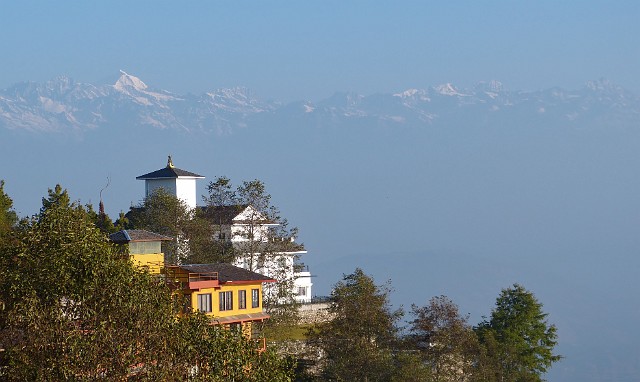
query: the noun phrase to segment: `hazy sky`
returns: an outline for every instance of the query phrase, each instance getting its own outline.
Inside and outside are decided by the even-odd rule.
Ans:
[[[0,132],[0,161],[6,164],[1,175],[21,217],[35,213],[47,188],[61,182],[75,199],[95,204],[108,176],[114,175],[104,201],[112,218],[142,198],[144,186],[134,177],[164,166],[167,154],[173,154],[176,166],[208,176],[227,175],[236,180],[264,179],[285,217],[301,229],[301,238],[311,253],[304,259],[316,275],[313,293],[326,294],[343,273],[363,264],[379,280],[393,279],[395,303],[422,303],[432,295],[447,294],[476,320],[488,313],[500,289],[518,281],[535,291],[558,326],[565,360],[549,375],[549,381],[639,381],[640,261],[640,180],[640,131],[635,126],[619,129],[587,129],[519,124],[477,129],[472,121],[442,129],[302,129],[293,136],[294,121],[288,129],[260,130],[225,137],[170,139],[161,134],[146,137],[145,145],[125,138],[126,124],[113,134],[105,129],[77,140],[49,135],[22,135],[6,129]],[[401,1],[298,0],[294,1],[0,1],[0,89],[21,81],[44,81],[63,75],[94,84],[115,83],[121,69],[140,78],[150,86],[180,93],[199,93],[224,87],[247,86],[259,97],[284,101],[324,99],[341,90],[366,94],[395,92],[451,82],[462,88],[496,78],[508,89],[537,90],[557,86],[575,90],[591,80],[605,78],[640,95],[640,1],[539,0],[533,1]]]
[[[149,85],[181,93],[198,93],[222,87],[247,86],[261,97],[288,101],[301,99],[318,100],[339,91],[355,91],[365,94],[389,92],[450,82],[465,88],[481,80],[500,79],[508,89],[534,90],[554,86],[579,89],[586,81],[604,77],[635,92],[640,91],[640,78],[636,75],[640,60],[640,1],[629,1],[370,1],[318,1],[104,1],[66,2],[2,1],[0,15],[0,89],[19,81],[42,81],[65,74],[79,81],[108,84],[116,80],[121,69],[140,77]]]

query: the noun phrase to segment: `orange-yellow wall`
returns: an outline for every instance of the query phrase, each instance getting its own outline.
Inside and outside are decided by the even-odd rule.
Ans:
[[[164,253],[157,253],[155,254],[131,254],[130,257],[134,265],[141,267],[147,268],[151,274],[160,274],[162,269],[164,268]]]
[[[234,285],[225,284],[218,288],[204,288],[200,290],[195,290],[191,292],[191,306],[194,311],[198,309],[198,295],[211,293],[212,297],[212,312],[206,313],[208,316],[219,317],[224,317],[241,314],[260,313],[262,312],[262,292],[261,283],[254,284]],[[233,309],[231,310],[219,311],[219,305],[220,301],[219,294],[221,292],[226,292],[230,290],[233,294]],[[252,289],[258,289],[260,298],[260,302],[258,308],[252,308]],[[245,290],[246,292],[246,309],[239,309],[239,298],[238,291]]]

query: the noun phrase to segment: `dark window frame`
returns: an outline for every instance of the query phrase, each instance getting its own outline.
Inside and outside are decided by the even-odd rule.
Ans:
[[[246,290],[239,290],[238,293],[238,308],[241,309],[246,309],[246,297],[247,295]]]
[[[252,294],[251,292],[252,300],[252,308],[259,308],[260,306],[260,290],[258,289],[252,289]]]
[[[211,313],[212,311],[212,294],[210,293],[206,293],[202,294],[198,294],[197,296],[197,300],[198,310],[205,313]]]
[[[223,292],[219,292],[219,311],[226,311],[233,310],[233,292],[231,291],[221,291]]]

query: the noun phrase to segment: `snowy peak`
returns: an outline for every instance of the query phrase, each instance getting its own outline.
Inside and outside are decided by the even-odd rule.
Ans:
[[[449,96],[466,96],[466,94],[464,94],[460,93],[456,87],[450,83],[446,83],[434,87],[434,90],[439,94]]]
[[[249,114],[262,112],[271,109],[271,106],[258,100],[254,97],[249,89],[242,87],[234,87],[236,88],[219,89],[214,92],[209,92],[204,95],[201,100],[203,104],[209,105],[210,110],[216,110],[234,113]]]
[[[496,80],[492,80],[487,82],[483,81],[480,82],[476,84],[475,89],[477,91],[495,93],[500,93],[504,91],[504,87],[502,83]]]
[[[207,97],[211,99],[212,102],[233,103],[240,105],[247,105],[252,102],[252,98],[248,89],[241,87],[234,88],[224,89],[219,89],[214,92],[210,92],[206,93]]]
[[[144,91],[148,88],[146,84],[141,80],[137,77],[130,75],[124,71],[120,70],[121,75],[113,86],[117,90],[121,92],[125,92],[127,93],[131,90]]]
[[[136,103],[147,106],[153,105],[155,104],[162,107],[165,107],[164,102],[178,100],[172,94],[166,91],[151,91],[145,83],[137,77],[120,70],[121,74],[120,78],[116,82],[113,86],[115,90],[124,95],[132,98]]]
[[[60,77],[43,83],[25,82],[0,91],[0,128],[33,131],[68,131],[81,132],[97,128],[146,127],[192,132],[219,133],[228,134],[239,128],[264,125],[276,121],[283,126],[295,121],[296,125],[333,126],[426,126],[431,125],[448,126],[456,121],[477,122],[486,125],[520,123],[533,124],[543,118],[545,125],[564,126],[567,122],[579,127],[590,123],[598,126],[621,125],[640,126],[640,97],[606,80],[591,81],[583,88],[575,91],[558,88],[527,92],[506,90],[499,81],[480,82],[470,89],[460,89],[449,83],[424,89],[410,88],[401,92],[365,96],[357,93],[337,93],[330,97],[316,102],[295,102],[287,104],[258,100],[247,88],[220,89],[198,95],[177,95],[164,90],[150,88],[139,78],[123,71],[114,85],[97,85],[76,82],[67,77]]]
[[[398,97],[404,99],[408,99],[417,98],[423,100],[428,101],[429,99],[427,91],[419,89],[412,88],[406,90],[402,92],[393,94],[394,97]]]
[[[594,91],[620,91],[621,87],[617,86],[609,81],[609,80],[601,78],[601,79],[596,80],[587,82],[586,85],[587,88]]]

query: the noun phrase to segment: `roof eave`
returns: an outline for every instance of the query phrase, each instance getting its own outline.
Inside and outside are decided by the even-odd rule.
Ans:
[[[273,279],[262,279],[258,280],[228,280],[223,282],[223,284],[243,285],[256,284],[271,282],[277,282],[277,280]]]

